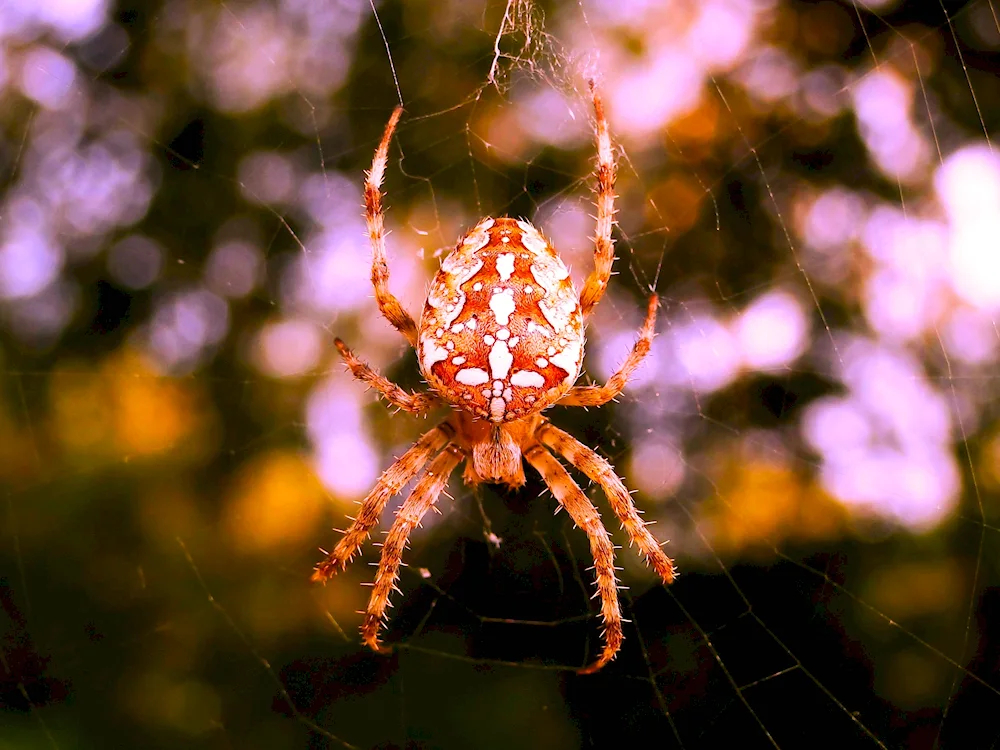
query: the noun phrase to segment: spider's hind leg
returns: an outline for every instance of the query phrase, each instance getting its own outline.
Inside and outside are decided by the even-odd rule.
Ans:
[[[411,532],[419,525],[424,515],[432,508],[447,485],[450,475],[466,454],[452,443],[446,447],[431,463],[399,510],[382,546],[382,552],[373,588],[361,630],[363,641],[374,650],[380,650],[378,634],[389,603],[389,596],[394,589],[401,562],[401,556]]]
[[[543,447],[537,444],[525,451],[525,458],[539,473],[562,507],[566,509],[573,521],[588,534],[593,557],[597,587],[601,602],[601,613],[604,624],[604,646],[601,654],[593,664],[580,670],[581,673],[594,673],[616,656],[623,640],[621,611],[617,594],[617,585],[614,566],[614,549],[609,535],[602,523],[598,511],[556,458]]]
[[[608,461],[564,431],[550,424],[545,424],[539,431],[539,441],[567,459],[570,463],[593,481],[600,484],[611,505],[612,509],[634,545],[667,585],[673,583],[676,573],[674,562],[663,550],[657,540],[652,536],[633,503],[629,492]]]
[[[455,434],[449,423],[443,423],[425,434],[381,475],[375,486],[361,503],[358,514],[332,551],[316,567],[312,576],[313,582],[325,582],[347,565],[368,537],[372,528],[377,524],[389,500],[398,493],[423,467],[432,456],[443,448]]]

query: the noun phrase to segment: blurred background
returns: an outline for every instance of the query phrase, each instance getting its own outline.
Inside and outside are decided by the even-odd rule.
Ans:
[[[0,748],[482,748],[667,747],[808,747],[820,736],[833,747],[994,747],[1000,739],[1000,550],[998,385],[1000,282],[1000,8],[996,2],[723,0],[438,1],[266,0],[131,2],[6,0],[0,15]],[[606,379],[632,345],[650,288],[663,299],[653,352],[620,401],[598,410],[552,409],[550,418],[613,461],[682,571],[668,591],[640,563],[596,488],[588,488],[618,542],[627,635],[620,657],[595,677],[574,674],[600,647],[587,542],[533,475],[522,492],[468,491],[458,479],[411,543],[387,633],[389,657],[361,649],[357,632],[379,548],[373,547],[325,588],[308,583],[312,567],[382,472],[430,423],[389,409],[344,372],[331,343],[336,335],[406,388],[422,387],[414,355],[375,309],[361,202],[362,176],[394,105],[406,107],[386,175],[392,289],[415,315],[441,257],[482,215],[527,217],[546,232],[581,282],[592,265],[594,145],[587,77],[602,89],[620,162],[616,275],[588,330],[587,378]]]

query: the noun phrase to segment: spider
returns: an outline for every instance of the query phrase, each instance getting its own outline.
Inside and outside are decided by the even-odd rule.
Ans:
[[[376,525],[388,501],[427,466],[400,508],[385,540],[361,631],[364,643],[380,651],[379,634],[409,535],[445,490],[452,471],[463,461],[465,484],[498,483],[517,489],[526,483],[522,458],[539,473],[561,506],[589,536],[604,627],[602,653],[581,673],[595,672],[618,654],[623,638],[611,539],[596,509],[553,452],[601,486],[629,538],[667,585],[674,581],[675,566],[642,522],[628,491],[607,460],[541,415],[550,405],[597,407],[616,398],[651,347],[658,301],[655,294],[649,298],[645,321],[630,355],[604,385],[575,386],[583,361],[584,321],[604,294],[613,268],[616,165],[600,94],[590,81],[596,124],[597,168],[595,267],[578,296],[564,262],[539,231],[526,221],[503,217],[482,219],[445,259],[431,284],[419,326],[389,289],[381,188],[390,142],[403,110],[395,108],[377,148],[364,185],[365,214],[373,254],[372,279],[379,310],[417,352],[421,372],[433,392],[410,393],[378,373],[353,354],[339,338],[334,342],[354,377],[378,391],[392,405],[418,416],[447,403],[455,409],[446,419],[425,434],[382,474],[336,547],[316,567],[311,580],[324,582],[347,566]]]

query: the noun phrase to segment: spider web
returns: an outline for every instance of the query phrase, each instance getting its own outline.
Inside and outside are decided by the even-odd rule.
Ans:
[[[989,747],[997,745],[997,457],[996,388],[1000,159],[994,150],[1000,32],[995,3],[581,2],[576,4],[288,2],[41,7],[12,1],[0,8],[3,195],[0,205],[0,486],[5,502],[1,586],[4,746],[607,747],[654,740],[665,747],[800,747],[821,734],[840,747]],[[585,83],[593,76],[604,94],[620,164],[616,275],[588,330],[587,376],[606,379],[632,344],[650,288],[663,300],[654,350],[621,399],[601,410],[553,409],[552,420],[612,460],[682,572],[675,586],[663,588],[626,545],[618,551],[627,637],[619,658],[595,676],[576,676],[600,646],[588,543],[534,476],[522,492],[470,491],[455,477],[436,514],[413,536],[386,634],[390,657],[364,651],[356,635],[377,547],[324,588],[307,583],[317,552],[379,475],[430,423],[388,410],[341,370],[331,343],[336,335],[406,388],[421,387],[414,357],[373,305],[360,183],[392,106],[405,107],[386,182],[392,288],[415,313],[440,256],[482,215],[523,215],[544,230],[581,280],[591,265],[593,130]],[[599,491],[584,484],[619,544],[625,541]]]

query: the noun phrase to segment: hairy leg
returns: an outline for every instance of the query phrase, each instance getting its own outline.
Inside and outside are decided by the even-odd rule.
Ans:
[[[394,406],[410,413],[421,415],[441,405],[441,401],[434,393],[411,393],[404,390],[369,366],[368,364],[356,357],[341,339],[337,338],[334,343],[355,378],[363,382],[368,386],[375,389]]]
[[[596,174],[597,178],[597,185],[595,245],[595,269],[588,277],[581,293],[581,303],[582,313],[585,319],[603,295],[610,279],[614,257],[614,242],[612,238],[612,232],[615,221],[615,185],[617,168],[612,151],[609,133],[602,100],[596,89],[595,81],[590,81],[596,120],[596,140],[598,159]]]
[[[331,553],[316,567],[312,577],[313,582],[324,582],[345,568],[367,538],[372,528],[377,524],[386,505],[423,467],[432,456],[440,451],[456,433],[448,423],[443,423],[425,434],[383,473],[373,489],[362,502],[357,516]]]
[[[601,612],[604,624],[604,649],[594,664],[580,670],[581,673],[593,673],[601,668],[617,654],[623,640],[621,615],[617,592],[613,555],[613,547],[609,534],[601,522],[598,511],[556,458],[541,446],[536,444],[525,453],[525,458],[540,474],[562,507],[566,509],[573,521],[587,533],[595,563],[596,583],[601,602]]]
[[[649,299],[646,318],[637,341],[626,359],[617,372],[613,374],[604,386],[574,386],[556,404],[564,406],[572,406],[595,407],[600,406],[616,398],[624,389],[630,377],[649,352],[654,335],[656,314],[658,307],[658,297],[654,294]]]
[[[629,492],[608,461],[564,431],[546,422],[539,430],[538,436],[542,443],[564,457],[580,471],[602,487],[615,513],[632,542],[665,583],[669,585],[674,581],[676,573],[673,561],[663,550],[640,517],[633,503]]]
[[[424,515],[432,508],[447,485],[449,476],[465,455],[456,445],[449,445],[435,458],[401,507],[382,547],[382,552],[373,588],[361,630],[363,641],[374,650],[379,650],[378,634],[389,603],[389,596],[394,589],[401,561],[401,556],[410,534],[419,524]]]
[[[417,329],[415,321],[388,288],[389,274],[385,243],[384,217],[382,203],[381,185],[385,171],[390,141],[402,113],[402,108],[397,106],[386,126],[382,139],[374,155],[371,170],[367,172],[364,188],[365,216],[373,252],[373,261],[371,279],[375,288],[376,298],[380,311],[389,322],[406,337],[411,346],[417,347]]]

